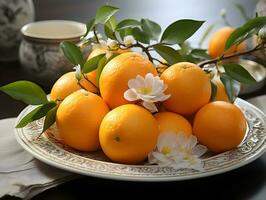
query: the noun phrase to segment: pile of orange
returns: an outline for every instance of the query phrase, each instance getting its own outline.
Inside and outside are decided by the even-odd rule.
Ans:
[[[102,150],[107,157],[114,162],[132,164],[137,164],[145,161],[148,155],[156,146],[158,135],[169,132],[178,134],[183,133],[188,136],[194,134],[200,143],[206,146],[209,150],[217,153],[229,150],[237,147],[243,139],[246,131],[246,121],[244,116],[240,109],[229,101],[223,85],[221,81],[216,80],[217,88],[217,94],[213,102],[210,101],[211,93],[210,77],[199,67],[195,64],[186,62],[177,63],[167,68],[159,77],[168,86],[164,94],[171,94],[170,98],[163,102],[158,113],[152,113],[143,107],[138,101],[134,102],[127,101],[124,97],[124,93],[128,88],[128,80],[135,79],[137,75],[144,76],[149,73],[158,76],[156,69],[153,64],[144,56],[138,53],[132,52],[119,52],[120,54],[106,64],[101,74],[98,89],[96,85],[95,72],[92,72],[84,76],[78,84],[74,72],[70,72],[62,76],[55,84],[52,89],[50,99],[59,101],[59,106],[56,117],[56,122],[61,138],[65,144],[75,149],[82,151],[91,151]],[[89,59],[107,51],[102,49],[100,50],[94,50],[89,57]],[[212,57],[220,56],[220,52],[214,52],[212,43],[209,50]]]

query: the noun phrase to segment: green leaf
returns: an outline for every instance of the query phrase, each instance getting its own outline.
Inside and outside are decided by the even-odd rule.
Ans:
[[[154,46],[155,51],[164,59],[165,59],[167,63],[171,65],[176,63],[179,62],[185,61],[185,58],[181,56],[179,52],[172,48],[168,46],[165,46],[161,44],[158,44]]]
[[[215,24],[212,24],[208,26],[208,27],[204,33],[199,41],[199,45],[200,47],[204,44],[203,43],[207,38],[215,26]]]
[[[96,69],[98,65],[99,60],[101,60],[105,55],[106,54],[101,54],[99,55],[98,55],[88,60],[84,65],[82,71],[84,73],[88,73]]]
[[[126,19],[121,21],[117,24],[116,31],[117,31],[127,28],[133,28],[138,27],[142,24],[138,21],[133,19]]]
[[[17,100],[20,100],[27,104],[33,105],[37,105],[44,104],[48,102],[45,92],[43,91],[41,87],[34,83],[29,81],[17,81],[0,87],[0,91],[1,91],[7,94],[13,98]]]
[[[132,30],[133,32],[132,28],[126,28],[118,31],[120,36],[121,40],[123,40],[125,36],[130,35],[132,35]]]
[[[86,27],[86,32],[83,37],[86,37],[91,30],[92,30],[95,25],[95,19],[93,19],[95,18],[91,19],[87,22]]]
[[[232,102],[233,103],[236,97],[235,94],[236,94],[234,86],[234,80],[226,74],[224,73],[223,72],[220,76],[220,80],[221,80],[225,88],[227,95],[229,98],[230,102]]]
[[[172,44],[180,44],[182,43],[192,36],[201,26],[204,22],[205,21],[199,21],[187,19],[183,19],[175,22],[169,25],[163,33],[161,40],[161,42]]]
[[[208,54],[206,49],[194,49],[189,53],[193,55],[193,57],[199,58],[202,59],[210,59],[210,58],[209,54]]]
[[[101,73],[106,64],[114,58],[119,55],[121,55],[117,53],[113,53],[110,57],[111,58],[106,59],[108,58],[104,57],[99,61],[96,73],[96,78],[97,84],[99,87],[99,82]]]
[[[112,16],[120,9],[118,8],[113,6],[105,5],[97,9],[95,18],[95,22],[96,24],[98,23],[105,24],[111,17]]]
[[[229,75],[232,78],[242,83],[249,84],[255,83],[256,81],[249,73],[247,70],[240,65],[238,64],[223,64],[224,70],[225,68],[225,73]]]
[[[107,63],[107,59],[108,58],[104,57],[100,59],[98,63],[96,74],[96,78],[97,86],[99,86],[99,82],[101,73],[104,67]]]
[[[226,51],[231,47],[234,45],[238,45],[239,44],[245,40],[251,37],[252,35],[257,34],[261,27],[262,28],[265,24],[266,26],[266,17],[258,17],[248,21],[242,26],[238,28],[233,32],[231,34],[227,40],[224,51]]]
[[[215,98],[217,93],[217,86],[213,81],[209,81],[211,82],[211,95],[210,99],[212,102]]]
[[[107,37],[115,40],[116,38],[114,34],[117,25],[117,21],[115,17],[113,16],[105,23],[104,28],[105,35],[107,36]]]
[[[183,56],[187,55],[191,49],[189,42],[185,42],[181,44],[180,45],[181,50],[180,48],[179,53]]]
[[[136,40],[140,42],[145,44],[149,44],[150,43],[150,39],[149,35],[139,28],[137,27],[135,27],[132,32],[132,34]]]
[[[41,118],[45,116],[47,113],[49,111],[56,106],[57,106],[56,102],[52,102],[54,101],[50,102],[49,102],[40,106],[39,106],[33,110],[20,120],[20,121],[16,126],[16,128],[20,128],[24,127],[31,122],[32,122]]]
[[[56,114],[58,107],[59,106],[55,106],[55,107],[51,109],[51,110],[47,112],[44,122],[42,133],[44,132],[55,123],[56,119]]]
[[[84,63],[83,55],[79,47],[77,46],[72,42],[68,41],[63,41],[65,42],[61,42],[60,47],[62,50],[66,58],[74,65],[78,65],[78,64],[82,67]]]
[[[235,6],[240,13],[243,18],[247,21],[248,20],[250,20],[250,17],[248,16],[246,11],[244,7],[242,7],[244,6],[238,3],[235,3]]]
[[[148,19],[141,19],[141,24],[143,31],[151,38],[149,39],[158,40],[159,38],[161,33],[161,29],[160,25],[155,22]]]

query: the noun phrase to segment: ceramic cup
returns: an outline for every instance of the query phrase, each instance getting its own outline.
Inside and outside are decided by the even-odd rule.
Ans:
[[[18,54],[19,44],[21,40],[21,35],[20,30],[22,26],[34,20],[34,9],[33,5],[32,0],[0,0],[0,61],[10,61],[18,59]]]
[[[21,31],[23,36],[23,39],[20,45],[19,54],[20,63],[25,70],[40,84],[44,86],[50,87],[61,75],[67,72],[72,70],[73,66],[64,56],[59,46],[61,41],[71,41],[78,44],[82,35],[86,32],[86,26],[85,24],[73,21],[57,20],[49,20],[47,21],[42,21],[30,23],[22,27]]]

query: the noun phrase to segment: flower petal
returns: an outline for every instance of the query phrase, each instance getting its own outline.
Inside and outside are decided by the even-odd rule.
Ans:
[[[147,102],[145,101],[141,104],[151,112],[153,113],[158,111],[158,110],[154,103],[152,102]]]
[[[136,92],[135,93],[133,89],[129,89],[125,91],[124,94],[124,98],[129,101],[134,101],[138,100]]]
[[[149,73],[147,75],[146,73],[145,80],[145,87],[149,87],[152,88],[153,86],[154,78],[153,74]]]
[[[128,87],[131,89],[136,89],[142,86],[140,82],[136,79],[130,79],[128,82]]]

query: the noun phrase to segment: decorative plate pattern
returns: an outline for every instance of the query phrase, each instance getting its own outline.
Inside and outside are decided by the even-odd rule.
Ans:
[[[42,130],[41,126],[44,120],[39,120],[21,129],[15,129],[15,134],[18,141],[26,150],[38,159],[46,163],[59,168],[81,174],[98,177],[121,180],[136,181],[172,181],[190,179],[203,177],[221,173],[235,169],[251,162],[263,154],[266,147],[266,117],[264,113],[254,106],[243,100],[238,98],[235,103],[244,113],[248,123],[248,130],[244,140],[237,149],[229,151],[216,155],[207,155],[203,158],[204,166],[204,172],[188,169],[176,170],[169,167],[162,167],[155,165],[129,165],[113,163],[106,158],[102,152],[88,153],[84,153],[76,151],[60,143],[60,138],[57,137],[56,126],[50,128],[47,132],[37,139],[36,138]],[[35,107],[29,106],[24,109],[18,117],[17,120],[18,121]]]

